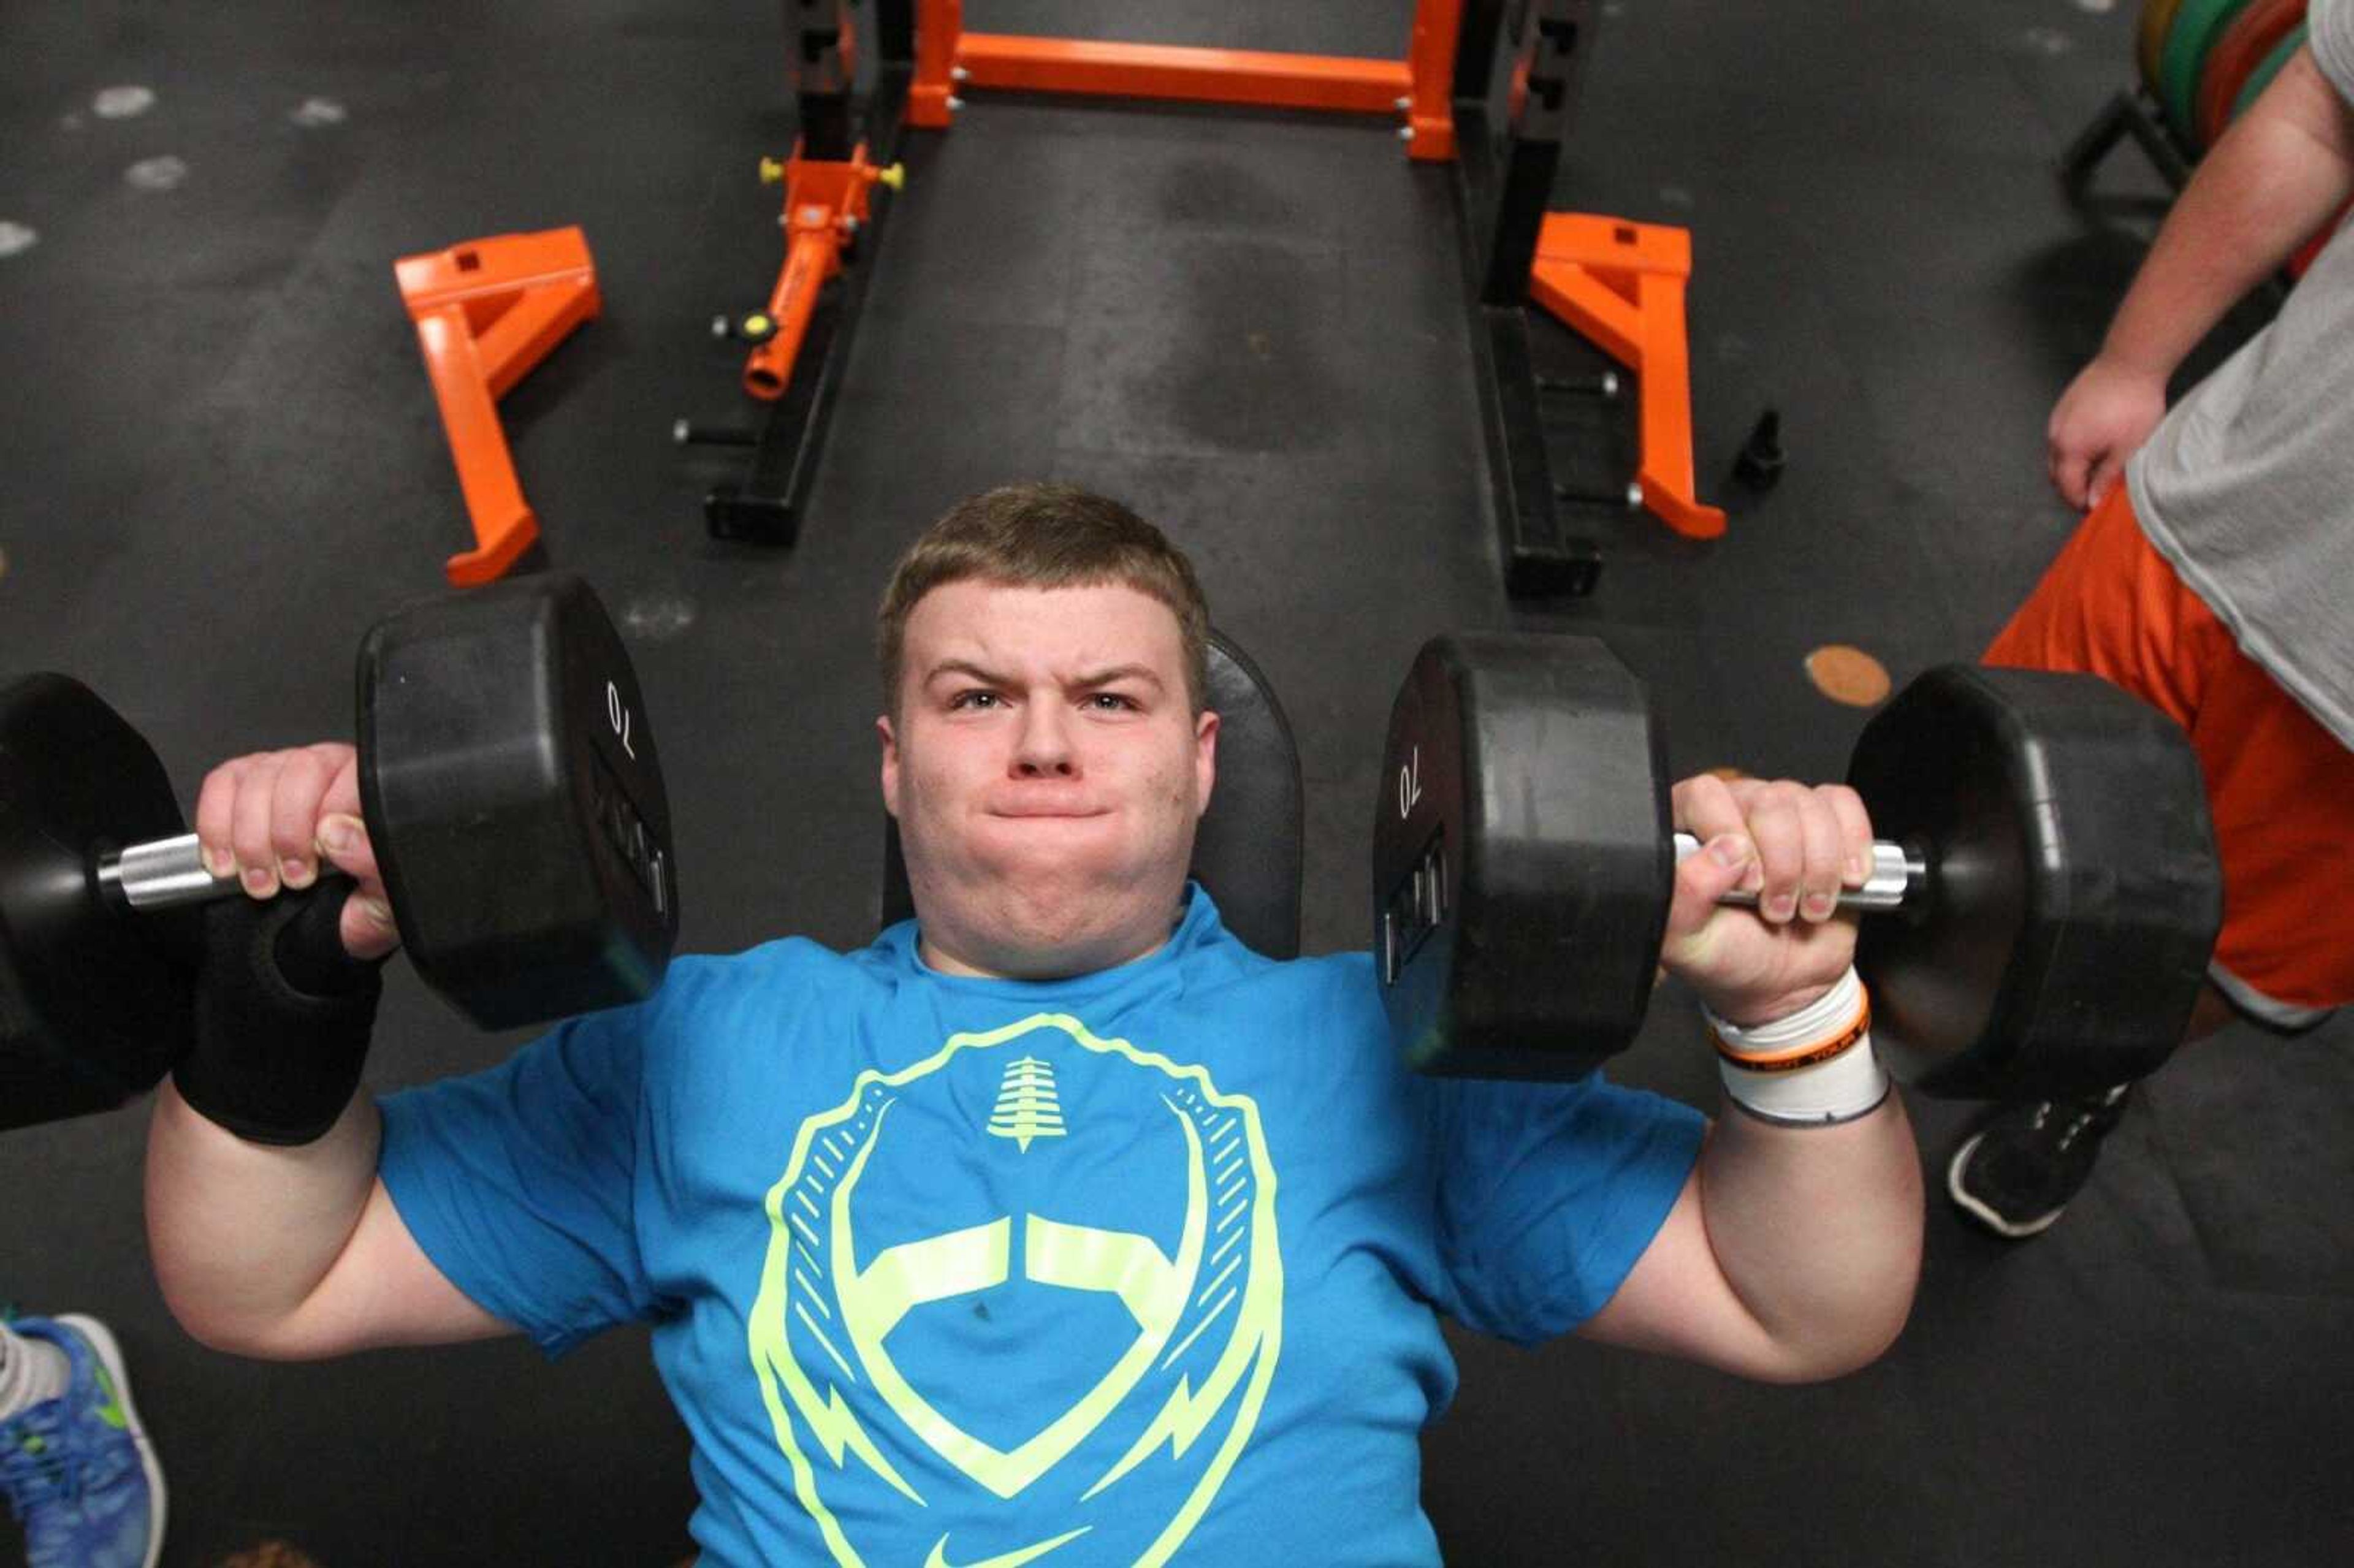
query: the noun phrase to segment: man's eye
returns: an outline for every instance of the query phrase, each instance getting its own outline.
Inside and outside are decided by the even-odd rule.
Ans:
[[[1138,705],[1133,699],[1119,694],[1108,692],[1098,692],[1090,695],[1088,701],[1101,711],[1138,711]]]
[[[950,703],[951,708],[979,708],[996,705],[999,700],[997,694],[983,690],[974,690],[959,694]]]

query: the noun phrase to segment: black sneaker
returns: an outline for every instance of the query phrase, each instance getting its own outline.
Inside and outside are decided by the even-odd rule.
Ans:
[[[2103,1140],[2122,1118],[2128,1086],[2077,1098],[2028,1103],[2005,1108],[1957,1149],[1947,1166],[1947,1187],[1953,1201],[1967,1216],[1999,1235],[2018,1240],[2035,1235],[2052,1225],[2089,1178]]]

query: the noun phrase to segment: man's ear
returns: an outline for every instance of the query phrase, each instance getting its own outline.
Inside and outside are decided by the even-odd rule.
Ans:
[[[1196,766],[1198,800],[1197,818],[1207,810],[1214,785],[1216,740],[1221,720],[1215,712],[1205,710],[1196,718]]]
[[[895,820],[898,815],[899,754],[892,721],[888,715],[878,715],[875,724],[881,742],[881,786],[886,810]]]

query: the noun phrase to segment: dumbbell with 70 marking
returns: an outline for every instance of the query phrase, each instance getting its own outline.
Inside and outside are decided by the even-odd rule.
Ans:
[[[1840,903],[1863,912],[1856,964],[1872,996],[1874,1042],[1894,1075],[1935,1095],[1992,1098],[2104,1087],[2155,1071],[2179,1043],[2221,922],[2221,875],[2197,762],[2181,730],[2159,712],[2094,676],[1949,664],[1925,673],[1865,725],[1848,771],[1878,834],[1870,880]],[[1374,950],[1393,1032],[1409,1063],[1435,1075],[1545,1078],[1580,1075],[1633,1041],[1649,1004],[1679,855],[1697,846],[1670,833],[1665,740],[1642,684],[1599,641],[1572,636],[1482,633],[1436,639],[1422,650],[1393,709],[1373,845]]]
[[[376,625],[358,657],[358,752],[364,817],[407,954],[422,978],[478,1025],[498,1029],[626,1002],[650,993],[661,980],[679,928],[676,876],[667,797],[636,675],[610,615],[577,577],[530,577],[411,606]],[[45,673],[0,687],[0,1128],[110,1107],[153,1086],[188,1048],[197,949],[190,906],[239,891],[205,870],[160,761],[140,735],[80,682]]]

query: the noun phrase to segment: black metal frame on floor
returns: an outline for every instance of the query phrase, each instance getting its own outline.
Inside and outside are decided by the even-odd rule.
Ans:
[[[2191,166],[2167,127],[2160,106],[2146,88],[2120,90],[2077,137],[2060,161],[2063,188],[2072,200],[2083,199],[2094,172],[2121,140],[2130,135],[2168,185],[2178,192],[2187,184]]]
[[[1590,0],[1467,0],[1452,98],[1458,143],[1455,181],[1476,381],[1486,442],[1490,493],[1508,595],[1589,595],[1598,577],[1602,557],[1596,541],[1567,527],[1550,464],[1529,313],[1529,281],[1576,93],[1595,8]],[[1514,11],[1504,120],[1497,124],[1490,109],[1498,41],[1509,11]]]
[[[864,225],[855,238],[858,255],[821,290],[786,387],[768,407],[757,437],[734,430],[706,431],[681,419],[674,431],[680,444],[749,445],[753,452],[742,481],[714,485],[703,504],[708,534],[716,539],[787,546],[795,542],[863,307],[868,277],[895,197],[888,189],[874,191]],[[826,162],[846,162],[863,143],[875,165],[896,164],[904,129],[904,108],[914,65],[912,15],[906,0],[877,0],[875,26],[855,47],[873,63],[873,79],[862,88],[843,35],[843,9],[830,0],[783,0],[787,87],[795,102],[802,158]]]
[[[2085,205],[2093,175],[2115,147],[2128,137],[2139,146],[2155,170],[2179,197],[2195,170],[2195,160],[2185,153],[2168,122],[2162,105],[2147,86],[2119,90],[2072,143],[2060,160],[2059,170],[2062,190],[2072,204]],[[2255,295],[2267,310],[2277,311],[2296,281],[2284,268],[2258,286]]]
[[[1591,593],[1602,563],[1596,542],[1568,528],[1552,475],[1529,315],[1529,280],[1594,23],[1594,0],[1464,0],[1452,95],[1458,149],[1453,175],[1469,334],[1506,589],[1514,597]],[[705,498],[706,526],[715,538],[790,546],[795,541],[893,196],[877,190],[853,262],[824,287],[786,388],[769,407],[758,433],[700,430],[682,419],[680,442],[748,445],[755,449],[744,481],[715,486]],[[873,64],[874,80],[862,90],[843,48],[842,0],[783,0],[788,88],[796,101],[804,159],[847,160],[863,142],[873,164],[896,162],[916,54],[912,0],[875,0],[875,26],[856,45]],[[1511,48],[1504,115],[1490,108],[1500,38]]]

